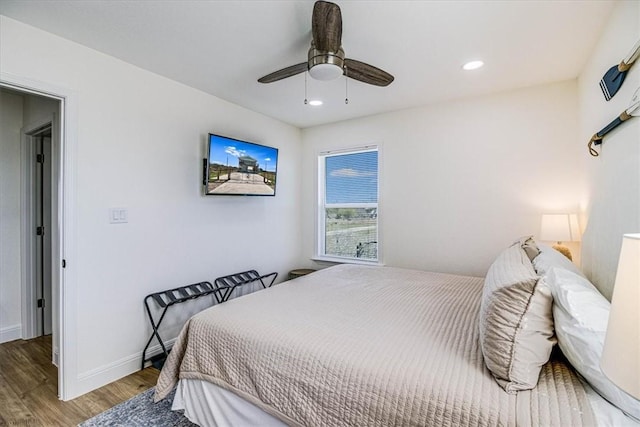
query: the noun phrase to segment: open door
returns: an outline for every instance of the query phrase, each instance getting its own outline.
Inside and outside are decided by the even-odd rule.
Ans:
[[[35,301],[31,301],[36,307],[35,336],[52,335],[52,309],[54,305],[52,298],[52,198],[53,189],[52,172],[52,125],[50,124],[30,138],[35,147],[35,155],[31,156],[34,163],[35,178],[32,182],[31,190],[34,203],[32,234],[28,238],[34,239],[34,252],[35,263],[33,263],[35,282]]]

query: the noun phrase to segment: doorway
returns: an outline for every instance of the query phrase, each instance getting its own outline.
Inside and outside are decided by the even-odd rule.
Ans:
[[[57,367],[59,361],[58,318],[60,287],[60,276],[56,259],[59,257],[60,229],[59,220],[60,168],[59,113],[60,105],[58,101],[33,95],[23,94],[25,121],[35,118],[22,126],[20,139],[21,179],[21,232],[22,310],[22,339],[30,339],[52,334],[52,361]]]
[[[63,222],[62,210],[63,204],[63,147],[64,99],[24,87],[7,84],[3,74],[0,83],[0,101],[2,108],[2,130],[0,134],[0,148],[2,152],[2,169],[0,173],[0,208],[2,215],[0,264],[5,267],[1,273],[0,288],[1,300],[0,307],[4,316],[0,320],[0,342],[5,343],[14,340],[29,340],[42,336],[38,341],[48,343],[48,359],[58,367],[58,397],[64,399],[62,361],[62,352],[64,331],[61,327],[63,278],[62,265]],[[24,348],[36,348],[25,344]]]

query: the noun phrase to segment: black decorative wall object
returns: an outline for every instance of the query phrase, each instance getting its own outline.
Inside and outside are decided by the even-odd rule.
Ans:
[[[624,122],[634,117],[640,116],[640,87],[635,92],[628,108],[601,130],[592,136],[588,144],[589,153],[595,157],[600,154],[595,150],[594,145],[600,145],[605,135],[607,134]]]

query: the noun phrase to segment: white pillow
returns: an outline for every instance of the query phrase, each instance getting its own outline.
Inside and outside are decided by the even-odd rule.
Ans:
[[[565,256],[548,245],[542,244],[538,244],[538,248],[540,252],[532,261],[533,267],[539,276],[546,276],[552,268],[562,268],[582,277],[585,277],[578,267],[570,260]]]
[[[554,296],[553,313],[558,344],[563,353],[572,365],[599,394],[628,415],[640,421],[640,402],[624,392],[609,380],[602,372],[600,368],[600,360],[603,348],[609,316],[610,304],[587,279],[570,271],[560,268],[552,268],[547,274],[547,282]]]

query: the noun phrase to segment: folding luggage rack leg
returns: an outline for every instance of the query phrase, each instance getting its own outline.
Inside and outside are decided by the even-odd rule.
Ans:
[[[155,293],[146,296],[144,300],[147,315],[153,331],[144,348],[142,356],[141,369],[144,369],[145,362],[150,361],[154,367],[160,369],[169,353],[159,333],[159,328],[170,306],[201,297],[213,293],[217,303],[221,303],[221,290],[217,289],[209,282],[201,282],[185,286]],[[154,356],[147,358],[147,351],[154,337],[156,338],[161,347],[162,352]],[[159,307],[163,309],[157,323],[154,319],[148,302],[153,299]]]

